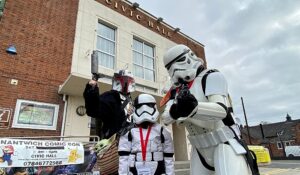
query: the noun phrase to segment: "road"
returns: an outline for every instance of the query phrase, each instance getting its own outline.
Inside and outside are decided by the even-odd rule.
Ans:
[[[259,167],[261,175],[300,175],[300,160],[272,160],[271,164],[270,165],[262,166]]]

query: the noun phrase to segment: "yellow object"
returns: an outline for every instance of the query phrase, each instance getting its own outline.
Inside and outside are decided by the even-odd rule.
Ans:
[[[72,150],[71,149],[70,154],[68,158],[68,162],[71,163],[75,163],[77,159],[81,157],[78,153],[77,155],[77,149],[75,150],[76,149]]]
[[[254,152],[257,158],[257,163],[260,164],[270,164],[271,162],[270,153],[269,155],[269,150],[266,148],[262,146],[258,146],[250,145],[247,147]]]

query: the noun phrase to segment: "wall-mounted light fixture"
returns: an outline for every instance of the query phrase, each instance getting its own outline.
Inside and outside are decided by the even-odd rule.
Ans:
[[[15,55],[17,54],[16,47],[13,45],[9,45],[9,46],[6,50],[6,52],[10,54]]]
[[[180,28],[176,28],[175,27],[174,32],[179,32],[180,30]]]
[[[139,6],[139,4],[135,2],[132,4],[132,5],[134,9],[137,9]]]
[[[157,17],[157,22],[159,23],[163,21],[163,18],[159,17],[158,19]]]

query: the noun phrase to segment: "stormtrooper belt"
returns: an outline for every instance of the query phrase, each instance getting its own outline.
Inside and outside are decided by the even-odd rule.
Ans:
[[[146,160],[144,161],[160,161],[164,160],[164,156],[163,152],[147,152],[146,155]],[[131,156],[135,156],[135,161],[142,162],[143,160],[142,153],[140,152],[136,153],[131,153],[130,157]]]
[[[229,140],[234,138],[235,136],[230,129],[226,126],[223,127],[218,129],[211,132],[206,133],[198,135],[188,136],[189,139],[192,145],[193,145],[197,148],[207,148],[209,147],[219,145],[217,144],[228,142]]]
[[[225,143],[230,145],[234,150],[237,154],[244,154],[247,152],[246,151],[243,146],[239,144],[235,137],[235,135],[231,129],[227,126],[223,126],[225,127],[218,128],[217,130],[203,134],[198,135],[188,136],[189,139],[191,144],[197,148],[207,148],[215,146],[221,143]]]

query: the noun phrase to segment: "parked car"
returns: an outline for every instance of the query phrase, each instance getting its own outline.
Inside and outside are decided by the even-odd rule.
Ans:
[[[300,146],[286,146],[285,148],[285,152],[287,157],[295,157],[300,156]]]

